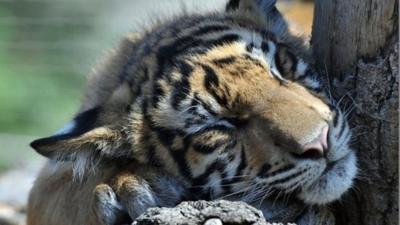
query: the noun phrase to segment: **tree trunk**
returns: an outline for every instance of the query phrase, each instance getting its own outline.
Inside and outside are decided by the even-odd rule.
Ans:
[[[321,73],[325,74],[333,95],[340,100],[340,107],[352,112],[350,118],[351,125],[355,128],[353,133],[354,139],[353,146],[356,150],[359,160],[360,175],[357,180],[354,189],[345,195],[343,200],[334,206],[338,224],[365,225],[381,225],[398,224],[398,88],[398,75],[399,71],[398,62],[398,0],[316,0],[312,37],[312,44],[317,66]]]

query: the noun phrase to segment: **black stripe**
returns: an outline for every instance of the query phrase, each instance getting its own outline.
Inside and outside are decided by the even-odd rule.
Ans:
[[[274,33],[270,31],[265,29],[255,28],[254,29],[255,31],[262,35],[263,39],[263,43],[267,44],[267,41],[272,41],[270,42],[276,43],[278,42],[276,37]]]
[[[177,39],[170,44],[160,47],[156,54],[158,70],[155,74],[159,78],[166,74],[164,70],[167,68],[166,65],[171,64],[174,59],[181,54],[189,50],[200,46],[206,48],[218,45],[235,41],[241,38],[235,34],[226,34],[228,35],[223,35],[219,38],[205,41],[206,40],[197,39],[191,36],[185,36]]]
[[[227,172],[221,172],[221,184],[223,191],[223,193],[231,193],[232,190],[231,189],[232,180],[228,179],[227,176]]]
[[[206,65],[202,65],[202,67],[205,73],[204,85],[207,89],[212,88],[217,88],[219,85],[219,80],[217,75],[214,70],[210,67]]]
[[[177,63],[177,69],[178,67],[182,76],[182,80],[174,85],[174,90],[172,96],[172,104],[173,108],[177,110],[179,109],[179,105],[183,100],[187,98],[188,94],[189,92],[190,94],[191,87],[189,81],[189,77],[193,70],[192,66],[185,62],[181,61],[182,62]]]
[[[322,86],[315,87],[307,86],[307,90],[308,89],[314,92],[319,93],[323,92],[323,90],[324,90]]]
[[[227,96],[220,96],[217,94],[215,89],[218,88],[219,82],[218,76],[217,75],[214,70],[210,67],[205,65],[202,65],[202,67],[205,73],[204,86],[206,89],[215,99],[220,105],[225,106],[227,105],[228,101],[226,97]]]
[[[220,38],[204,41],[204,46],[207,47],[216,46],[224,44],[226,44],[237,41],[240,39],[240,36],[236,34],[226,34],[219,37]]]
[[[264,68],[264,67],[259,60],[255,59],[248,55],[245,55],[244,57],[245,59],[250,61],[257,66],[260,67]],[[252,66],[254,66],[253,64]]]
[[[236,170],[235,176],[239,176],[242,175],[242,171],[247,167],[247,160],[245,150],[245,148],[242,144],[241,156],[241,160],[239,165]],[[238,179],[236,178],[232,179],[234,180]]]
[[[206,103],[200,98],[198,93],[196,93],[198,92],[194,93],[194,98],[192,102],[192,106],[196,105],[200,103],[207,112],[214,116],[217,116],[217,113],[213,110],[212,109],[210,105]]]
[[[297,63],[297,60],[293,54],[285,47],[281,45],[277,45],[277,51],[275,55],[275,63],[278,70],[282,75],[284,77],[290,75],[290,73],[295,71]],[[292,63],[291,67],[290,68],[286,68],[285,65],[287,63]]]
[[[289,190],[296,186],[300,186],[298,187],[291,192],[293,193],[297,193],[301,190],[301,186],[298,185],[302,182],[301,181],[297,181],[299,182],[296,182],[288,187],[287,187],[284,189]]]
[[[158,168],[163,168],[162,161],[157,157],[155,147],[154,145],[150,145],[147,150],[147,157],[149,164]]]
[[[251,43],[246,46],[246,51],[251,53],[253,51],[254,47],[254,43]]]
[[[176,47],[175,54],[171,55],[171,57],[180,55],[185,52],[187,52],[191,49],[195,49],[201,47],[207,49],[217,46],[230,43],[236,41],[240,39],[240,36],[236,34],[226,34],[221,36],[214,39],[202,40],[204,39],[197,39],[194,37],[185,37],[181,40],[177,41]]]
[[[337,137],[340,138],[342,135],[345,129],[348,125],[347,122],[346,124],[344,119],[343,117],[343,121],[341,125],[340,130]]]
[[[243,171],[247,166],[247,161],[245,152],[244,148],[243,144],[242,147],[240,159],[240,163],[236,169],[234,177],[228,182],[231,184],[233,184],[238,182],[242,180],[243,178],[239,176],[241,176]]]
[[[268,52],[269,51],[269,47],[267,41],[264,41],[263,39],[261,46],[261,50],[262,48],[263,52]]]
[[[152,102],[153,107],[157,107],[158,102],[159,102],[164,95],[165,94],[164,91],[161,86],[156,80],[153,85]]]
[[[229,136],[231,135],[232,129],[222,125],[213,125],[206,127],[193,134],[187,135],[184,140],[189,142],[187,143],[192,143],[192,140],[202,135],[206,134],[210,132],[217,132],[219,133],[214,135],[228,135],[228,137],[224,137],[211,143],[194,143],[193,146],[194,150],[200,153],[207,154],[209,154],[213,152],[224,145],[228,145],[225,147],[230,149],[236,145],[236,140],[231,138],[233,137]]]
[[[223,31],[231,29],[229,26],[223,25],[217,25],[213,24],[211,25],[210,25],[202,27],[190,34],[190,36],[192,36],[196,37],[200,36],[204,34],[216,32]]]
[[[216,131],[230,135],[232,131],[232,128],[228,127],[224,125],[216,124],[214,124],[203,128],[196,132],[191,135],[187,136],[188,137],[196,135],[200,135],[211,131]]]
[[[287,74],[285,70],[284,72],[284,67],[283,69],[282,64],[281,57],[279,55],[279,51],[278,53],[279,49],[275,54],[275,64],[276,68],[283,77],[284,77],[284,79]]]
[[[171,146],[173,143],[174,138],[178,135],[183,135],[180,131],[176,130],[173,130],[166,128],[154,126],[151,122],[150,125],[153,131],[155,131],[162,144],[168,149],[171,155],[178,166],[179,170],[179,172],[185,177],[190,178],[193,176],[192,175],[185,157],[188,147],[187,143],[182,149],[172,149]]]
[[[247,119],[232,117],[224,117],[223,120],[225,120],[237,128],[242,128],[248,124],[249,120]]]
[[[268,175],[272,177],[273,176],[277,175],[277,174],[285,172],[294,168],[296,167],[292,164],[290,164],[286,166],[273,172],[270,174]]]
[[[291,60],[292,60],[292,65],[291,70],[294,74],[297,70],[297,66],[299,62],[299,61],[295,55],[290,51],[289,53],[288,51],[288,55]]]
[[[264,178],[268,177],[267,172],[271,169],[271,165],[270,165],[267,163],[265,163],[260,169],[260,170],[257,175],[258,176],[262,178]]]
[[[155,126],[152,128],[156,131],[158,139],[160,140],[162,144],[169,148],[172,146],[174,140],[177,135],[177,132],[174,130],[169,129]]]
[[[287,177],[279,179],[269,184],[271,185],[280,184],[278,183],[283,183],[292,179],[302,174],[307,170],[305,169],[302,170],[297,172]]]
[[[333,126],[336,127],[337,127],[338,123],[339,116],[340,116],[339,112],[340,111],[335,108],[333,108],[334,112],[335,112],[335,116],[333,122]]]
[[[165,73],[165,68],[166,70],[168,64],[171,65],[175,57],[184,51],[187,50],[188,47],[193,45],[196,41],[193,37],[188,36],[184,36],[175,40],[171,43],[167,45],[161,46],[158,50],[156,55],[157,61],[158,70],[155,74],[155,76],[159,78],[163,76]]]
[[[228,151],[234,148],[237,144],[237,139],[232,137],[231,138],[228,144],[225,146],[224,151]]]
[[[204,154],[210,154],[214,152],[217,149],[221,147],[228,142],[224,141],[215,141],[215,142],[209,145],[205,143],[203,144],[195,144],[193,145],[193,149],[197,152]]]
[[[218,59],[213,60],[213,63],[220,67],[224,67],[227,64],[232,64],[236,61],[236,57],[234,56],[228,56],[230,57],[226,57]]]
[[[300,81],[305,79],[306,78],[310,76],[313,76],[313,71],[309,68],[307,68],[305,72],[303,73],[305,74],[303,74],[298,77],[297,76],[297,80],[301,80]]]
[[[173,42],[171,44],[160,47],[158,52],[157,57],[159,63],[158,66],[161,67],[167,62],[172,60],[176,56],[181,54],[191,48],[199,47],[199,46],[208,48],[208,47],[220,45],[226,43],[228,43],[239,40],[241,38],[236,34],[225,34],[215,39],[207,40],[200,39],[196,39],[196,37],[190,36],[185,36],[177,39]]]
[[[231,0],[227,3],[226,7],[226,11],[229,11],[238,9],[240,1],[241,0]]]
[[[221,171],[226,167],[224,163],[218,160],[217,160],[207,167],[207,168],[203,173],[196,177],[192,179],[192,185],[195,186],[199,186],[207,184],[209,177],[213,172],[217,171]]]
[[[230,137],[226,138],[222,138],[222,140],[217,140],[212,143],[197,143],[193,144],[193,149],[197,152],[204,154],[210,154],[214,152],[216,150],[226,145],[223,150],[226,151],[230,150],[231,149],[236,146],[237,142],[235,139],[230,140],[228,140],[232,138]],[[197,137],[194,136],[194,138],[192,135],[192,139]]]
[[[185,158],[185,151],[181,150],[171,150],[169,147],[170,152],[173,157],[179,168],[179,172],[185,177],[187,178],[191,178],[192,176],[192,174],[187,162]]]

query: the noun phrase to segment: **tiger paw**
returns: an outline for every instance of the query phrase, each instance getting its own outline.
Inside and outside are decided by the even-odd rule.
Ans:
[[[104,184],[100,184],[95,187],[94,193],[94,203],[93,207],[94,213],[97,217],[100,222],[105,225],[112,225],[122,221],[120,220],[126,220],[126,214],[123,210],[122,206],[119,202],[115,193],[109,185]]]

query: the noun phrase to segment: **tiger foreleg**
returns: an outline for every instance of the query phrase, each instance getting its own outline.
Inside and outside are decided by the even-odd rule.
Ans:
[[[97,185],[94,191],[94,202],[93,206],[94,214],[96,217],[97,222],[101,225],[113,225],[121,222],[128,219],[126,214],[123,209],[121,204],[119,202],[115,193],[109,185],[103,184],[99,184],[101,185]]]
[[[112,186],[122,206],[128,213],[131,219],[135,219],[149,208],[151,207],[155,207],[160,205],[158,198],[147,181],[139,177],[132,174],[124,174],[116,177],[115,181]]]
[[[160,172],[150,171],[146,170],[145,172],[141,173],[137,170],[135,174],[128,171],[118,174],[111,180],[110,185],[99,185],[96,189],[95,194],[97,201],[96,208],[100,218],[108,224],[110,221],[114,221],[123,218],[121,214],[129,215],[130,220],[134,220],[149,208],[154,207],[173,207],[182,201],[185,197],[185,189],[181,183],[178,180]]]

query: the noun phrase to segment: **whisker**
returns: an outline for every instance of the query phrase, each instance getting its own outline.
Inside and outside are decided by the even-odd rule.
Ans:
[[[254,185],[255,184],[251,185],[247,187],[246,187],[242,190],[241,190],[234,192],[224,195],[221,196],[215,199],[215,200],[219,200],[224,199],[228,197],[236,195],[246,191],[254,186]]]
[[[339,101],[335,103],[336,108],[340,109],[340,105],[343,100],[346,96],[346,94],[341,95],[343,96],[338,100]]]
[[[253,185],[251,189],[249,189],[242,194],[241,197],[242,199],[246,199],[246,203],[247,201],[249,202],[255,200],[253,199],[257,197],[257,196],[260,191],[261,187],[260,187],[259,183],[257,183]]]
[[[348,117],[354,110],[355,109],[358,107],[354,104],[352,104],[350,108],[349,107],[349,111],[348,109],[344,114],[344,116],[347,120],[348,118]]]
[[[329,77],[329,74],[326,63],[324,63],[325,71],[325,73],[327,80],[328,91],[330,103],[331,101],[333,104],[333,98],[331,90],[331,85]]]
[[[272,204],[273,208],[275,206],[276,202],[279,198],[282,192],[282,190],[279,190],[279,191]]]
[[[273,193],[272,190],[273,189],[268,188],[265,192],[265,193],[262,197],[259,204],[259,209],[263,203],[267,197],[268,197]]]
[[[182,110],[177,114],[180,115],[181,115],[185,113],[191,109],[196,108],[198,107],[196,106],[191,106],[189,107],[188,107]]]
[[[354,140],[352,139],[356,139],[366,134],[369,134],[371,132],[363,132],[361,133],[357,133],[356,135],[352,135],[351,139]]]
[[[242,196],[244,199],[244,197],[248,198],[248,201],[255,202],[256,202],[263,197],[263,195],[267,194],[268,193],[265,193],[270,191],[270,188],[266,186],[264,182],[258,182],[255,186],[251,191],[250,193],[246,194],[246,196]]]
[[[222,181],[229,180],[237,178],[244,178],[252,176],[250,175],[241,175],[239,176],[234,176],[230,177],[222,178],[216,180],[210,184],[202,185],[195,185],[191,187],[211,187],[218,183],[218,182]],[[234,182],[229,184],[221,185],[219,186],[227,186],[241,183],[246,182],[252,182],[249,180],[241,180],[243,181]]]

